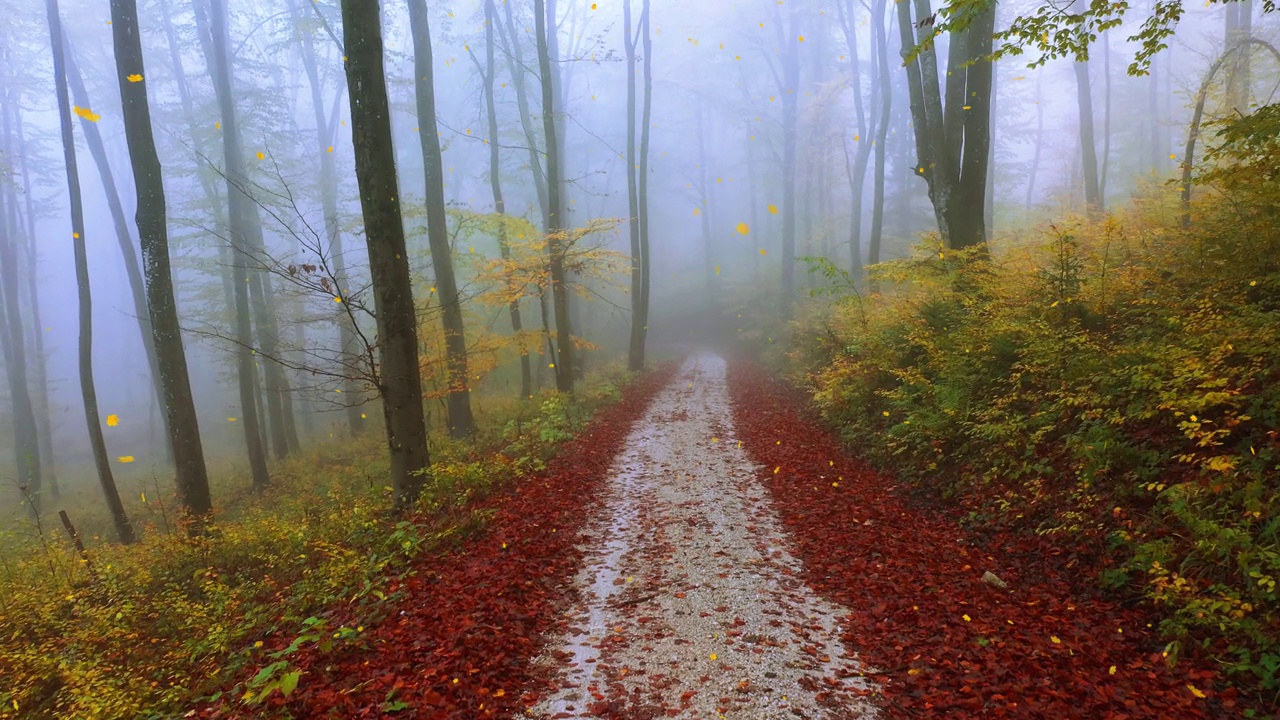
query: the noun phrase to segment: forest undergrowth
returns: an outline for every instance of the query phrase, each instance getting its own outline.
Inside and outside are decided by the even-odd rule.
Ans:
[[[1185,208],[1170,190],[1159,188],[1121,212],[1069,218],[996,239],[989,250],[955,251],[925,242],[908,258],[874,267],[867,288],[856,288],[833,265],[816,265],[839,299],[794,321],[794,341],[785,347],[748,334],[769,362],[807,390],[821,415],[860,456],[909,485],[917,498],[959,515],[970,532],[993,541],[1008,534],[1036,538],[1021,560],[1072,580],[1076,587],[1155,610],[1166,663],[1188,656],[1213,662],[1229,682],[1273,708],[1280,697],[1280,365],[1280,212],[1278,113],[1268,109],[1222,127],[1208,170],[1196,177],[1201,198]]]
[[[488,399],[474,443],[433,436],[431,476],[413,512],[406,516],[391,513],[385,440],[372,430],[348,441],[323,443],[274,467],[273,484],[262,493],[253,493],[248,476],[224,476],[214,490],[223,498],[210,533],[194,538],[166,525],[159,511],[142,527],[143,541],[135,545],[93,544],[84,558],[45,518],[42,536],[8,539],[27,546],[23,552],[5,555],[0,576],[0,718],[91,717],[174,718],[199,699],[224,697],[245,711],[270,698],[290,694],[302,679],[294,655],[358,639],[402,593],[399,578],[415,557],[453,544],[483,528],[493,515],[476,504],[496,490],[543,471],[547,461],[601,409],[618,402],[633,377],[615,364],[594,371],[572,400],[551,392],[523,402]],[[327,614],[340,606],[352,622],[335,626]],[[146,502],[174,506],[173,498],[151,497]]]

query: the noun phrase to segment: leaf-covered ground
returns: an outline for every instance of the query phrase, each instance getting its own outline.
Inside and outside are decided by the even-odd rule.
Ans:
[[[879,671],[889,717],[1207,718],[1237,715],[1235,696],[1215,693],[1216,671],[1184,663],[1168,669],[1149,616],[1106,600],[1077,594],[1062,562],[1016,563],[1009,558],[1053,557],[1059,551],[1049,539],[1001,536],[977,546],[948,517],[912,508],[890,478],[875,473],[844,455],[835,438],[805,413],[798,395],[749,362],[736,362],[730,369],[730,389],[740,436],[754,461],[765,467],[764,479],[812,588],[849,609],[847,641],[867,664]],[[988,570],[1009,584],[1005,591],[981,580]]]
[[[479,509],[493,511],[489,522],[454,552],[424,553],[404,581],[393,588],[398,599],[381,622],[363,629],[358,640],[322,654],[312,647],[297,656],[296,665],[303,672],[297,688],[286,700],[277,695],[257,709],[231,702],[204,711],[204,717],[378,718],[382,717],[475,719],[485,717],[510,717],[526,707],[521,690],[531,683],[531,659],[538,651],[544,634],[562,608],[572,600],[569,580],[581,564],[582,553],[574,544],[579,528],[597,503],[598,489],[633,424],[655,393],[669,382],[673,366],[650,373],[628,386],[620,402],[596,415],[578,437],[562,447],[545,472],[485,501]],[[355,618],[333,618],[331,624],[355,622]]]

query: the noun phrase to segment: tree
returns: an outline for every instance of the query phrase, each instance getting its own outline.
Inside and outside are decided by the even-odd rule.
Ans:
[[[876,125],[874,186],[873,193],[873,211],[869,242],[868,263],[873,264],[880,262],[885,198],[885,175],[888,131],[892,107],[893,91],[890,81],[890,72],[885,25],[887,0],[875,0],[872,11],[872,29],[873,51],[876,55],[877,89],[875,96],[880,115]]]
[[[641,282],[639,306],[642,314],[635,323],[639,328],[640,361],[643,366],[645,344],[648,330],[649,318],[651,278],[650,225],[648,192],[653,84],[652,79],[652,58],[651,11],[650,0],[643,0],[640,24],[643,44],[642,66],[643,88],[637,193],[640,223]]]
[[[545,0],[534,0],[535,32],[542,90],[544,132],[546,147],[546,163],[548,206],[546,233],[557,340],[553,360],[558,391],[571,393],[574,387],[573,364],[574,351],[570,321],[569,297],[564,266],[564,232],[567,228],[562,197],[563,184],[556,116],[555,88],[548,45],[549,34],[554,32],[554,17],[549,17]]]
[[[506,206],[501,183],[501,161],[499,135],[494,86],[496,77],[495,42],[495,25],[498,21],[494,0],[485,0],[485,24],[486,62],[482,72],[484,87],[488,134],[490,185],[494,201],[495,214],[506,215]],[[529,351],[522,336],[523,326],[519,299],[513,299],[508,306],[513,331],[518,339],[521,369],[521,390],[519,395],[523,398],[532,397],[532,371]],[[511,255],[506,223],[502,223],[498,229],[497,238],[501,257],[506,261]]]
[[[362,0],[341,0],[353,144],[371,277],[377,304],[377,323],[380,366],[377,387],[382,398],[396,505],[401,510],[407,509],[420,492],[430,464],[419,371],[416,316],[402,219],[384,71],[379,3]]]
[[[428,16],[425,0],[409,0],[409,13],[414,50],[416,105],[425,177],[428,236],[437,292],[441,306],[449,381],[447,401],[449,429],[452,436],[462,438],[470,436],[474,430],[468,385],[467,352],[461,302],[456,280],[447,228],[443,183],[443,163],[436,117],[432,51]]]
[[[252,290],[247,265],[253,255],[251,244],[247,236],[255,226],[256,207],[245,193],[244,164],[231,83],[228,44],[226,0],[212,0],[209,25],[213,57],[209,69],[213,77],[220,112],[229,217],[229,233],[232,250],[232,276],[235,301],[237,369],[239,384],[240,411],[254,487],[261,489],[269,483],[269,474],[259,425],[261,421],[257,409],[258,379],[254,357],[249,295]]]
[[[925,179],[940,235],[950,248],[962,248],[986,242],[983,210],[988,171],[990,134],[990,106],[995,3],[991,0],[977,0],[962,7],[962,18],[948,25],[950,44],[946,67],[945,100],[939,81],[935,42],[944,29],[935,28],[930,0],[905,0],[897,4],[900,37],[907,73],[911,115],[917,150],[916,175]],[[911,28],[918,28],[914,38]]]
[[[136,537],[116,486],[106,446],[100,418],[93,372],[93,327],[91,290],[85,241],[85,227],[81,197],[71,108],[67,83],[62,29],[57,0],[46,0],[61,134],[70,205],[79,315],[79,378],[87,428],[98,477],[120,542],[132,545]],[[86,107],[77,111],[83,116],[92,112]]]
[[[627,145],[626,153],[629,218],[628,225],[631,255],[631,283],[630,287],[632,315],[628,359],[629,370],[638,371],[644,368],[648,315],[648,257],[647,238],[643,235],[642,228],[647,228],[647,192],[642,204],[640,188],[643,176],[647,176],[647,166],[637,160],[637,92],[636,51],[639,39],[632,31],[631,0],[624,0],[624,39],[627,67]],[[647,32],[649,4],[645,1],[640,24],[648,42]],[[649,93],[647,88],[644,103],[644,114],[647,119],[649,112]],[[648,123],[646,118],[644,131],[647,139]],[[645,56],[646,67],[649,61],[647,49]]]
[[[872,118],[872,124],[868,126],[863,97],[862,77],[855,20],[855,4],[850,0],[836,4],[837,14],[850,56],[850,86],[853,91],[858,144],[853,165],[849,170],[852,205],[850,228],[851,263],[853,275],[856,279],[862,275],[862,244],[861,239],[863,194],[866,172],[873,145],[872,137],[876,136],[879,118]],[[872,92],[874,103],[883,103],[881,83],[878,75],[872,81]],[[875,16],[873,8],[872,23],[880,23],[883,17]],[[874,65],[878,68],[879,58],[873,58]]]
[[[796,229],[796,186],[798,117],[798,102],[800,73],[799,44],[802,40],[799,31],[800,0],[795,0],[789,4],[785,33],[779,9],[774,5],[776,38],[781,50],[782,73],[773,72],[782,102],[783,161],[782,176],[783,188],[782,276],[781,281],[784,306],[789,308],[794,292]]]
[[[173,286],[168,242],[166,201],[162,173],[154,141],[135,0],[111,0],[113,42],[118,77],[142,76],[142,81],[119,82],[126,138],[134,177],[136,196],[136,222],[141,246],[148,308],[163,393],[170,445],[173,452],[179,501],[186,512],[197,519],[207,518],[213,511],[197,415],[192,394]]]
[[[1077,93],[1077,104],[1079,116],[1080,139],[1084,180],[1086,208],[1089,214],[1094,215],[1103,210],[1103,201],[1100,188],[1099,171],[1094,126],[1094,118],[1088,59],[1074,62],[1074,71]]]

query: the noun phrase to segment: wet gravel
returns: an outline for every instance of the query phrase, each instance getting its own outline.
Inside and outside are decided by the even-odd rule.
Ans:
[[[565,616],[561,635],[537,661],[552,677],[549,688],[528,712],[527,718],[812,718],[875,718],[875,684],[853,654],[842,643],[840,621],[848,612],[816,596],[799,577],[799,563],[788,551],[786,538],[757,477],[761,469],[749,460],[734,434],[723,358],[705,353],[689,357],[672,383],[657,396],[633,431],[623,453],[617,458],[602,513],[588,523],[581,539],[588,561],[575,580],[581,602]]]

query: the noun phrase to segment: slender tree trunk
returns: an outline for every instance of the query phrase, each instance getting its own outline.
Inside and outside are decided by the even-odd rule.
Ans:
[[[470,402],[465,330],[449,240],[443,186],[443,163],[437,127],[432,51],[428,16],[424,0],[409,0],[409,12],[414,46],[416,105],[420,140],[425,176],[428,235],[437,291],[441,305],[448,380],[447,408],[450,434],[458,439],[468,437],[475,431]]]
[[[1095,215],[1103,210],[1103,206],[1100,189],[1092,103],[1092,95],[1090,85],[1089,62],[1074,62],[1080,130],[1080,139],[1082,155],[1082,169],[1084,176],[1086,210],[1091,215]]]
[[[872,12],[872,24],[874,49],[877,59],[878,88],[877,93],[880,116],[877,125],[877,136],[875,142],[875,164],[873,210],[869,242],[868,265],[880,263],[885,200],[885,178],[888,130],[891,116],[893,94],[890,82],[890,71],[885,26],[887,0],[876,0]]]
[[[494,0],[485,0],[486,62],[483,75],[490,150],[490,183],[496,214],[506,215],[506,207],[501,185],[501,172],[499,133],[495,97],[495,79],[497,69],[495,55],[495,25],[498,21]],[[532,371],[529,351],[525,344],[519,298],[513,298],[508,307],[513,330],[516,335],[520,354],[521,372],[521,398],[532,397]],[[510,249],[505,224],[499,228],[498,244],[501,257],[506,261],[510,256]]]
[[[650,225],[648,197],[649,163],[651,136],[652,94],[652,62],[651,13],[650,0],[643,0],[640,29],[643,40],[642,72],[643,88],[637,193],[640,232],[641,276],[639,318],[634,321],[639,327],[639,343],[643,357],[649,326],[650,289],[651,277]]]
[[[991,138],[988,154],[987,164],[989,169],[989,176],[984,197],[984,219],[985,241],[990,241],[994,225],[995,197],[995,152],[996,144],[994,140],[995,133],[998,128],[998,117],[997,107],[998,97],[997,91],[998,71],[993,65],[991,79]]]
[[[251,280],[247,269],[252,253],[252,244],[247,237],[253,220],[249,206],[253,203],[244,192],[246,181],[229,71],[226,0],[212,0],[210,32],[213,55],[211,67],[220,110],[230,223],[229,232],[233,252],[232,269],[235,298],[237,358],[242,421],[254,487],[261,489],[269,483],[266,454],[261,437],[260,420],[257,405],[258,385],[250,311]]]
[[[78,346],[79,376],[87,430],[98,476],[119,540],[123,544],[131,544],[137,540],[117,489],[107,451],[99,413],[92,363],[93,324],[91,292],[85,238],[85,227],[81,197],[70,99],[67,84],[68,69],[65,60],[64,38],[57,0],[46,0],[46,7],[48,16],[61,135],[70,203],[73,249],[78,296],[79,342]]]
[[[700,95],[696,101],[696,128],[698,160],[698,185],[700,214],[700,224],[703,238],[703,266],[705,301],[709,306],[714,297],[712,286],[713,275],[712,264],[713,247],[710,194],[711,190],[708,183],[707,164],[707,155],[705,147],[705,138],[707,131],[704,123],[703,101]]]
[[[1043,145],[1044,118],[1043,93],[1043,71],[1037,71],[1036,104],[1036,111],[1037,119],[1033,155],[1029,175],[1025,205],[1027,209],[1031,207],[1034,196],[1035,185],[1039,169]]]
[[[179,501],[186,513],[199,521],[190,527],[197,529],[212,514],[212,505],[197,415],[191,389],[172,280],[166,221],[166,205],[162,174],[152,130],[135,0],[111,0],[113,42],[118,76],[143,75],[144,81],[120,83],[125,131],[136,189],[136,222],[140,239],[149,314],[165,401],[164,408],[174,460]]]
[[[789,314],[794,294],[795,277],[796,227],[797,211],[796,190],[798,110],[800,67],[798,34],[799,14],[799,2],[792,2],[789,6],[782,61],[783,70],[779,90],[783,105],[782,129],[783,133],[783,226],[781,260],[782,266],[781,287],[784,312]]]
[[[82,118],[81,124],[89,150],[97,167],[115,229],[115,233],[124,263],[133,302],[133,308],[137,321],[153,385],[154,399],[158,406],[163,407],[163,390],[159,375],[158,362],[145,296],[145,289],[139,264],[121,199],[97,124]],[[79,70],[74,58],[74,50],[64,35],[65,58],[67,74],[74,102],[83,107],[92,107]],[[172,449],[166,446],[165,451],[166,462],[172,462]]]
[[[569,310],[569,296],[564,261],[566,246],[564,210],[562,199],[563,180],[561,176],[559,141],[556,124],[555,86],[552,73],[548,37],[555,31],[554,18],[549,16],[544,0],[534,0],[535,26],[542,89],[544,130],[546,146],[548,205],[549,203],[547,238],[553,304],[557,339],[555,370],[558,391],[571,393],[574,387],[573,360],[574,353]]]
[[[851,1],[837,4],[841,27],[846,39],[850,55],[851,84],[854,94],[855,113],[858,131],[854,141],[858,143],[850,178],[852,205],[850,228],[851,268],[855,278],[860,279],[862,272],[862,238],[863,206],[866,172],[872,151],[877,130],[876,122],[873,117],[870,127],[867,122],[863,98],[860,57],[858,47],[855,4]],[[873,111],[883,103],[882,92],[877,88],[873,88]]]
[[[38,275],[38,255],[36,245],[36,225],[31,182],[32,171],[26,151],[26,140],[17,90],[11,92],[8,109],[13,115],[14,138],[18,149],[15,154],[22,172],[25,209],[25,216],[27,287],[32,318],[33,342],[35,353],[33,367],[38,406],[38,445],[40,449],[42,475],[49,487],[51,498],[56,501],[60,499],[60,489],[55,471],[56,465],[52,440],[51,416],[52,410],[49,400],[47,360],[44,346]],[[14,188],[11,183],[9,197],[11,217],[16,215],[17,205]],[[8,119],[6,115],[6,144],[10,143]],[[17,233],[11,229],[10,238],[16,237]],[[6,156],[13,151],[6,145]]]
[[[419,365],[416,313],[402,220],[383,61],[380,4],[363,0],[341,0],[352,133],[371,278],[377,307],[379,363],[377,385],[382,402],[391,461],[392,480],[397,509],[407,510],[419,494],[430,468]]]
[[[1099,197],[1104,207],[1107,199],[1107,182],[1111,155],[1112,97],[1111,56],[1109,33],[1103,33],[1102,39],[1103,43],[1104,100],[1103,145],[1101,164],[1099,175]]]
[[[499,29],[504,41],[509,72],[516,91],[518,114],[525,139],[530,168],[542,218],[542,226],[546,230],[549,211],[546,174],[538,150],[539,145],[528,95],[527,70],[524,60],[523,52],[514,21],[511,2],[504,2],[505,25],[499,25]]]

